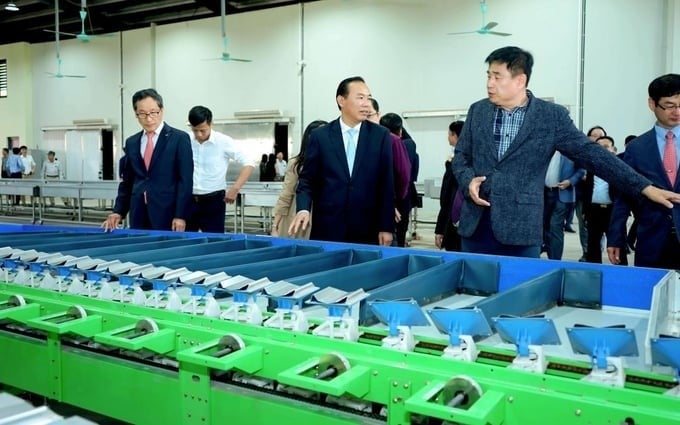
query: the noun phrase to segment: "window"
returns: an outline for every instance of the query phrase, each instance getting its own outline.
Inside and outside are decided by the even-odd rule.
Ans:
[[[6,98],[8,94],[8,90],[7,69],[7,59],[0,59],[0,98]]]

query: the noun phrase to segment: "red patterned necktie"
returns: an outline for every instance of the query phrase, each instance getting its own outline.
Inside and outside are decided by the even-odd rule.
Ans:
[[[676,149],[674,139],[674,134],[672,131],[668,131],[666,135],[666,141],[664,150],[663,161],[663,166],[668,176],[671,186],[675,185],[677,174],[677,164]]]

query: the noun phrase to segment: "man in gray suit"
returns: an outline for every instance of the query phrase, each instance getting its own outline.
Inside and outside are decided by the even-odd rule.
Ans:
[[[564,107],[536,98],[527,88],[534,60],[530,53],[517,47],[503,47],[492,52],[487,58],[487,98],[471,104],[456,151],[452,168],[465,196],[459,227],[463,251],[490,254],[529,257],[539,257],[543,231],[543,190],[546,173],[551,158],[556,150],[633,197],[644,196],[669,208],[680,201],[680,194],[657,188],[622,162],[591,141],[575,127]]]

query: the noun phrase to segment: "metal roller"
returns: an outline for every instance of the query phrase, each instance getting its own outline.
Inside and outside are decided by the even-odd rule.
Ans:
[[[472,378],[464,375],[460,375],[447,382],[440,393],[440,398],[447,406],[467,410],[482,396],[482,390],[479,384]]]
[[[351,367],[349,362],[343,355],[336,353],[330,353],[321,357],[318,364],[316,378],[320,380],[331,379],[336,377],[348,370]]]
[[[55,319],[52,322],[56,324],[64,323],[69,321],[83,318],[87,317],[87,313],[85,309],[81,306],[77,305],[72,305],[74,306],[69,307],[66,314]]]
[[[128,339],[134,339],[151,333],[158,332],[159,328],[155,321],[149,318],[146,318],[139,320],[135,326],[135,332],[125,337]]]
[[[20,295],[16,295],[12,294],[5,303],[1,303],[0,306],[0,310],[18,307],[21,306],[26,305],[26,302],[24,298]]]
[[[211,356],[216,358],[220,358],[239,350],[243,349],[245,346],[245,344],[241,338],[237,335],[233,334],[229,334],[222,337],[217,345],[218,350],[211,355]]]

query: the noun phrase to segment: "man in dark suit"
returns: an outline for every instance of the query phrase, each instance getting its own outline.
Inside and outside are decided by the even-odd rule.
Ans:
[[[652,129],[630,142],[624,153],[623,160],[635,170],[660,188],[676,191],[680,190],[680,178],[678,178],[678,162],[680,158],[680,74],[667,74],[652,81],[648,88],[648,104],[656,119],[656,123]],[[626,223],[631,209],[635,209],[638,225],[634,264],[638,266],[674,269],[680,269],[680,243],[678,231],[680,230],[680,206],[669,210],[646,200],[635,202],[625,198],[619,198],[614,204],[608,235],[608,257],[613,264],[619,264],[625,252],[626,236]]]
[[[311,133],[297,187],[297,214],[289,229],[289,234],[294,234],[300,229],[304,230],[309,225],[310,213],[313,209],[314,221],[309,238],[319,240],[391,245],[394,228],[395,195],[393,177],[392,144],[388,129],[367,120],[371,106],[370,101],[371,93],[361,76],[344,79],[339,85],[336,94],[336,101],[341,113],[339,118]]]
[[[546,246],[546,251],[549,259],[561,260],[564,249],[564,224],[568,209],[575,201],[575,186],[585,174],[585,170],[577,168],[574,162],[556,152],[551,160],[546,174],[544,192],[544,242]]]
[[[184,231],[191,203],[193,166],[191,144],[187,133],[171,127],[163,122],[163,99],[154,89],[145,89],[135,93],[132,98],[133,108],[143,130],[127,139],[124,148],[126,160],[114,208],[102,225],[105,230],[114,230],[128,212],[130,228],[162,230]]]
[[[456,151],[453,167],[457,180],[466,193],[459,225],[463,251],[512,256],[538,257],[543,236],[542,216],[545,174],[550,160],[556,150],[575,162],[635,197],[642,195],[671,209],[674,202],[680,203],[680,194],[653,187],[648,179],[639,175],[617,158],[586,138],[574,125],[564,107],[536,98],[527,88],[533,64],[532,54],[517,47],[504,47],[492,52],[487,58],[487,98],[475,103],[470,107]]]

